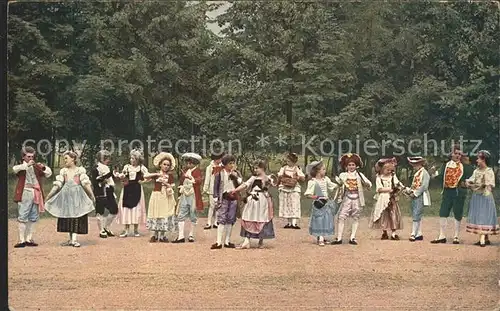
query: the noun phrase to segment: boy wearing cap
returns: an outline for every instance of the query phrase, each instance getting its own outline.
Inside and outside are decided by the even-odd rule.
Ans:
[[[422,157],[408,157],[407,159],[409,163],[413,168],[415,173],[414,174],[411,186],[405,189],[405,191],[411,198],[411,209],[413,221],[412,231],[409,239],[411,242],[423,240],[423,237],[421,227],[422,216],[424,207],[430,207],[431,203],[430,194],[428,188],[429,188],[430,176],[424,165],[426,160]]]
[[[177,239],[171,243],[185,243],[184,231],[185,221],[189,216],[191,223],[191,227],[188,239],[189,242],[194,242],[195,230],[197,219],[196,210],[199,210],[200,206],[199,200],[201,201],[201,194],[200,187],[202,181],[201,172],[198,166],[202,158],[200,155],[193,153],[187,153],[181,156],[185,160],[187,171],[180,177],[181,183],[179,187],[180,192],[178,218],[178,226],[179,234]],[[203,207],[202,201],[201,203],[201,210]]]

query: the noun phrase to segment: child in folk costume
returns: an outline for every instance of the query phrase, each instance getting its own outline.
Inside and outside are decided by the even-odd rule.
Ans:
[[[329,193],[333,192],[338,186],[338,185],[332,182],[326,175],[326,168],[321,161],[314,161],[306,167],[306,173],[312,178],[308,182],[307,188],[304,194],[307,198],[313,199],[311,216],[310,218],[309,233],[317,238],[317,242],[319,246],[325,246],[325,236],[332,236],[334,233],[334,200],[330,199]]]
[[[493,197],[492,190],[495,186],[495,178],[493,169],[489,167],[490,163],[491,155],[487,150],[482,150],[478,152],[477,163],[477,167],[470,178],[466,180],[466,184],[473,192],[469,205],[469,211],[467,220],[466,231],[472,233],[480,235],[480,240],[474,244],[483,247],[491,244],[487,235],[495,235],[499,233],[500,229],[497,216],[496,205]]]
[[[108,166],[111,160],[111,153],[106,150],[102,150],[97,153],[96,157],[97,163],[92,169],[90,175],[94,196],[96,199],[96,215],[100,238],[106,238],[115,236],[109,228],[109,227],[115,219],[118,213],[118,208],[114,187],[113,173]],[[109,213],[107,217],[104,216],[105,209],[108,209]]]
[[[411,187],[405,189],[405,191],[411,198],[411,209],[413,221],[412,231],[409,239],[411,242],[423,240],[421,225],[424,207],[431,207],[431,200],[429,190],[430,175],[424,166],[426,160],[422,157],[408,157],[407,159],[414,170],[414,175]]]
[[[185,174],[189,169],[191,176],[197,181],[193,184],[195,203],[196,211],[202,212],[204,208],[203,205],[203,201],[201,189],[203,181],[203,178],[201,170],[199,167],[202,157],[195,153],[187,153],[180,157],[184,158],[186,163],[186,168],[180,176],[179,183],[181,185],[184,183]]]
[[[451,210],[453,210],[455,221],[454,235],[453,244],[460,244],[459,238],[460,226],[463,216],[463,212],[467,191],[465,180],[472,175],[472,167],[461,162],[463,155],[464,155],[458,146],[455,146],[452,151],[451,158],[439,171],[432,172],[435,168],[431,168],[431,176],[439,178],[443,185],[442,200],[439,213],[440,219],[440,233],[438,238],[431,241],[432,244],[447,243],[446,234],[447,219],[450,215]]]
[[[273,204],[271,196],[268,191],[270,186],[275,186],[275,182],[271,177],[266,175],[265,171],[266,167],[266,162],[262,160],[254,163],[254,175],[248,180],[232,191],[230,195],[235,195],[239,190],[247,189],[249,195],[246,199],[245,205],[242,212],[241,221],[241,229],[240,236],[244,238],[244,243],[238,248],[243,249],[250,249],[250,239],[259,239],[259,248],[263,248],[263,240],[275,238],[274,228],[272,220],[274,215]]]
[[[140,223],[146,223],[146,211],[144,193],[143,188],[141,183],[146,179],[154,177],[160,177],[159,173],[150,174],[147,168],[143,165],[144,159],[142,153],[138,150],[133,150],[130,154],[130,164],[125,165],[121,173],[116,173],[115,176],[121,179],[123,183],[123,189],[120,195],[119,204],[119,212],[118,223],[124,225],[124,230],[121,232],[120,237],[127,237],[130,233],[130,225],[134,225],[134,236],[139,237],[140,235],[138,229]]]
[[[200,187],[202,180],[201,173],[198,167],[202,158],[200,155],[193,153],[187,153],[181,156],[186,163],[187,171],[181,176],[182,183],[179,187],[180,196],[179,199],[179,210],[177,215],[179,235],[177,239],[171,243],[185,243],[184,231],[185,225],[185,221],[189,216],[191,224],[191,228],[188,238],[188,242],[194,242],[195,230],[197,219],[196,210],[199,208],[198,201],[201,197]],[[198,196],[196,190],[198,188]]]
[[[357,245],[356,235],[359,224],[359,220],[362,210],[365,205],[364,192],[364,188],[372,188],[372,183],[368,180],[364,174],[357,170],[363,166],[361,158],[358,154],[353,153],[349,153],[342,156],[339,161],[341,166],[345,171],[340,174],[337,179],[342,186],[342,189],[340,194],[341,200],[339,210],[338,231],[338,235],[335,241],[332,242],[332,245],[342,244],[343,232],[346,218],[351,216],[353,220],[352,224],[351,235],[348,243],[352,245]]]
[[[397,230],[401,230],[403,227],[401,212],[398,202],[398,194],[406,188],[401,183],[395,174],[396,158],[387,158],[385,159],[381,159],[377,162],[376,167],[377,176],[376,179],[376,194],[375,196],[376,202],[370,222],[370,228],[383,230],[381,240],[389,240],[388,230],[392,231],[390,238],[392,240],[398,240],[400,239],[396,232]]]
[[[224,154],[218,155],[213,154],[211,157],[212,161],[206,169],[204,183],[203,193],[209,196],[209,208],[207,218],[207,223],[204,229],[208,230],[212,228],[216,229],[217,227],[216,221],[215,204],[213,198],[213,194],[215,175],[221,171],[223,167],[221,161]]]
[[[45,206],[47,211],[52,215],[58,218],[57,223],[57,232],[62,232],[69,233],[70,239],[61,245],[65,246],[81,247],[77,240],[77,234],[88,234],[88,214],[94,210],[95,198],[91,186],[90,180],[86,173],[85,168],[76,165],[77,157],[77,153],[70,151],[64,152],[65,167],[61,169],[59,174],[49,195]]]
[[[233,155],[225,155],[222,159],[222,163],[225,168],[215,175],[213,198],[217,211],[217,221],[218,225],[217,232],[217,242],[211,246],[211,249],[221,249],[223,236],[225,232],[225,237],[224,248],[235,248],[235,244],[231,243],[230,240],[233,227],[236,221],[236,217],[239,195],[233,191],[241,185],[242,181],[241,175],[235,171],[236,159]]]
[[[150,198],[147,217],[148,217],[146,227],[153,233],[150,239],[150,243],[161,242],[165,243],[169,241],[166,234],[171,228],[170,219],[175,214],[176,202],[174,196],[174,188],[175,186],[173,170],[175,169],[175,159],[170,153],[160,152],[153,160],[153,164],[159,171],[159,176],[153,178],[154,183],[154,187]]]
[[[298,157],[294,152],[287,155],[286,161],[286,165],[282,167],[278,173],[279,193],[279,216],[282,218],[286,218],[288,221],[284,228],[287,229],[301,229],[297,224],[297,220],[301,218],[301,206],[300,197],[301,189],[300,182],[305,180],[305,176],[301,170],[297,165]]]
[[[12,167],[14,172],[18,178],[18,182],[15,191],[14,200],[18,205],[19,241],[14,247],[21,248],[28,246],[35,247],[39,245],[33,241],[34,227],[39,218],[39,213],[44,212],[44,207],[43,178],[48,178],[53,174],[50,168],[41,163],[36,163],[34,159],[36,154],[34,148],[27,146],[22,149],[21,154],[24,163]]]

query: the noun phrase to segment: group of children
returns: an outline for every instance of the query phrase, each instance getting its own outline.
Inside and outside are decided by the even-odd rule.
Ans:
[[[19,242],[15,247],[37,246],[33,239],[34,227],[40,212],[46,211],[57,218],[57,231],[69,233],[69,240],[62,245],[78,247],[77,234],[88,234],[88,214],[95,210],[100,238],[115,237],[109,226],[115,221],[124,226],[119,237],[139,236],[139,225],[144,224],[151,233],[150,243],[169,242],[168,232],[179,232],[173,243],[186,243],[185,224],[189,219],[190,228],[186,241],[194,243],[198,212],[204,209],[202,193],[209,196],[206,230],[217,229],[217,239],[210,249],[233,248],[249,249],[251,239],[257,239],[259,247],[263,247],[263,240],[275,238],[274,225],[274,203],[268,189],[278,187],[279,217],[288,220],[285,229],[300,229],[298,221],[301,217],[301,182],[309,178],[304,196],[312,200],[309,233],[316,238],[318,246],[343,244],[345,221],[352,218],[351,234],[348,243],[358,245],[356,237],[360,217],[365,204],[365,191],[372,188],[372,182],[359,170],[363,165],[361,156],[351,153],[343,155],[340,160],[343,172],[331,179],[326,174],[324,162],[314,161],[307,166],[304,174],[297,164],[298,156],[293,153],[287,154],[286,163],[275,176],[266,174],[266,161],[256,161],[253,166],[253,176],[244,182],[240,172],[236,170],[236,158],[232,155],[213,156],[203,178],[200,168],[201,156],[195,153],[186,153],[181,158],[185,163],[176,188],[174,173],[176,162],[172,154],[161,152],[152,160],[157,172],[151,174],[146,166],[141,151],[133,150],[130,155],[130,162],[120,171],[110,169],[111,154],[105,150],[98,152],[95,165],[88,177],[85,168],[77,165],[78,155],[70,150],[64,154],[65,167],[61,169],[49,194],[44,198],[42,179],[52,176],[51,168],[35,161],[35,150],[29,146],[22,149],[23,163],[12,168],[19,178],[14,197],[19,209]],[[425,159],[421,157],[406,158],[414,170],[412,184],[406,188],[396,176],[396,158],[383,158],[376,163],[375,202],[370,219],[370,228],[382,231],[381,240],[399,240],[398,230],[403,228],[401,211],[398,202],[400,195],[410,196],[413,225],[409,240],[413,242],[423,240],[421,224],[424,209],[432,205],[428,189],[431,178],[439,177],[443,185],[443,198],[440,210],[440,235],[430,243],[446,243],[446,222],[452,209],[455,219],[454,244],[459,244],[459,234],[467,188],[472,190],[466,231],[481,235],[476,245],[484,247],[490,243],[489,236],[499,232],[495,203],[491,192],[495,182],[493,170],[488,166],[492,155],[487,151],[480,151],[477,158],[477,168],[472,172],[471,165],[462,163],[463,152],[455,147],[449,161],[438,171],[425,169]],[[241,214],[241,245],[237,246],[231,242],[232,229],[236,221],[239,202],[243,203]],[[147,209],[142,183],[153,182],[153,188]],[[120,196],[116,197],[114,179],[118,179],[124,184]],[[327,241],[327,237],[335,235],[335,227],[337,231],[335,240]],[[339,222],[334,221],[336,214]]]

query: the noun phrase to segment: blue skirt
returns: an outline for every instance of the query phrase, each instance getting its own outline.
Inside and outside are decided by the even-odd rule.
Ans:
[[[272,220],[269,221],[269,222],[264,225],[261,231],[257,234],[246,231],[243,227],[241,227],[240,234],[241,237],[253,239],[274,239],[275,235],[274,228]]]
[[[469,210],[466,227],[466,231],[472,233],[477,234],[494,235],[499,233],[500,229],[498,222],[497,213],[495,203],[492,195],[487,196],[481,195],[483,194],[474,193],[471,198],[469,205]]]
[[[315,237],[324,236],[329,236],[334,235],[334,216],[336,212],[336,204],[330,199],[323,208],[319,209],[312,205],[311,217],[310,218],[309,233]]]

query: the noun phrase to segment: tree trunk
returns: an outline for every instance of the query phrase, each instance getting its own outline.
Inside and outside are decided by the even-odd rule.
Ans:
[[[286,122],[289,128],[289,132],[287,136],[288,144],[288,151],[292,153],[293,147],[292,129],[293,117],[293,104],[292,97],[294,93],[294,89],[292,84],[289,87],[289,91],[288,98],[285,104],[286,106],[285,105]],[[289,55],[286,68],[287,72],[287,77],[293,80],[293,64],[292,59]]]

